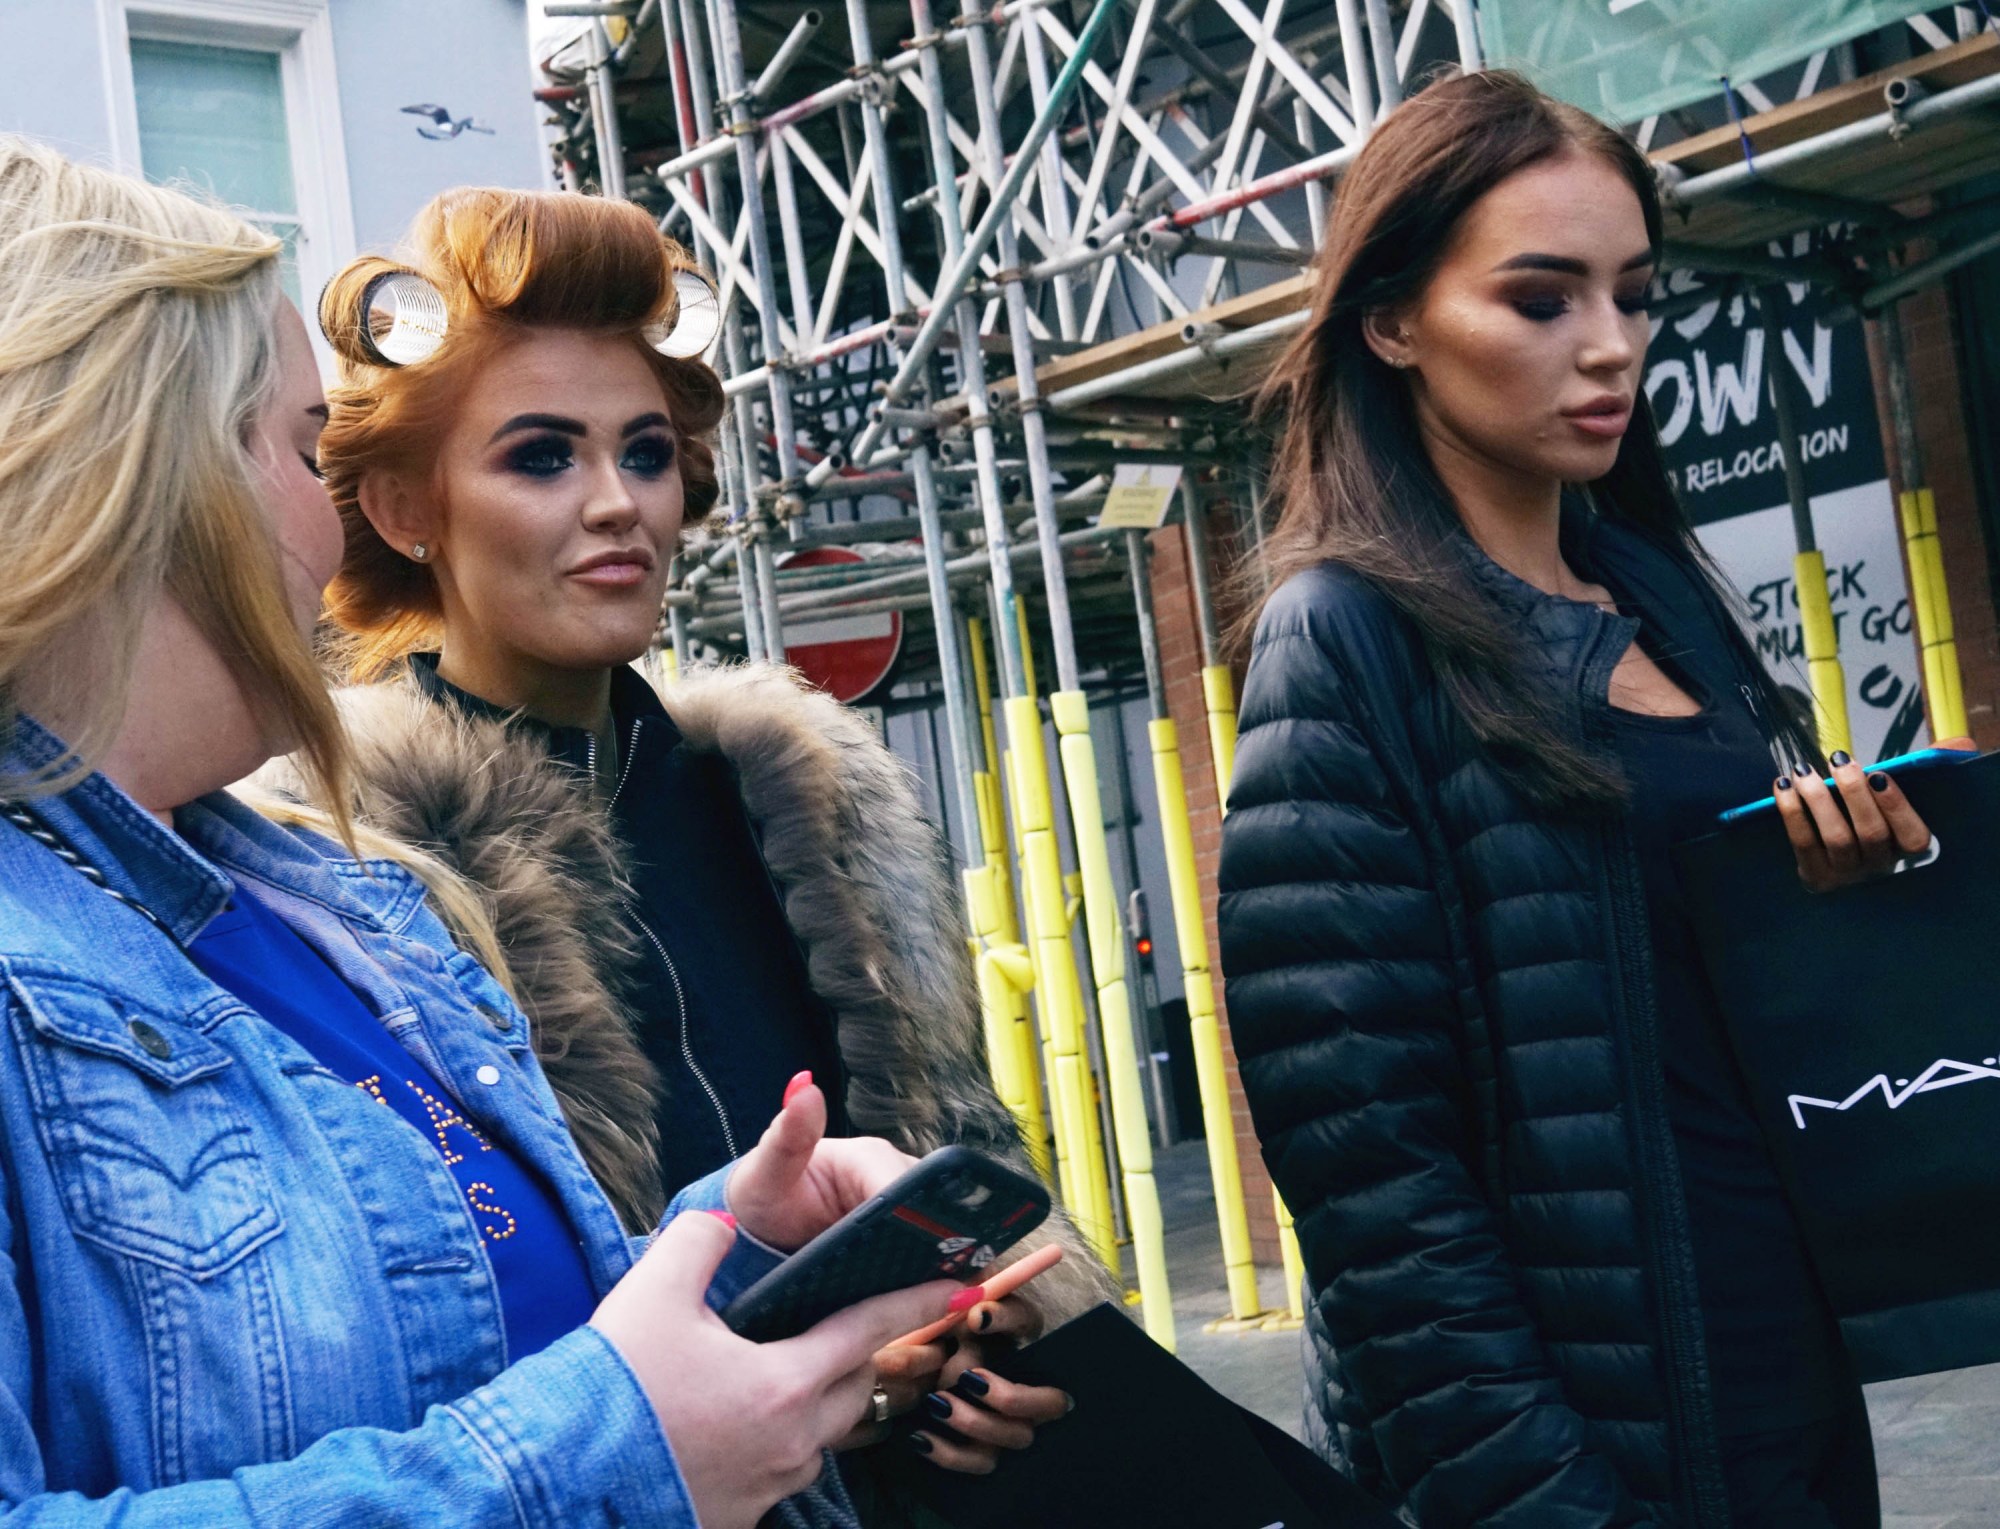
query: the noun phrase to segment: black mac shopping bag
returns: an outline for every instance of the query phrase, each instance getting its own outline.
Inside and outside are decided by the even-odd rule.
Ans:
[[[944,1473],[907,1450],[885,1452],[898,1494],[923,1505],[913,1523],[964,1529],[1396,1529],[1399,1522],[1297,1441],[1217,1393],[1109,1303],[1095,1308],[991,1367],[1010,1379],[1064,1388],[1077,1402],[1070,1416],[1039,1429],[1031,1449],[1003,1454],[994,1474],[977,1477]]]
[[[1861,1380],[1871,1381],[2000,1361],[2000,1002],[2000,755],[1913,771],[1901,783],[1938,840],[1935,861],[1868,884],[1820,896],[1805,891],[1780,823],[1770,813],[1679,847],[1676,855],[1703,956],[1752,1099]]]

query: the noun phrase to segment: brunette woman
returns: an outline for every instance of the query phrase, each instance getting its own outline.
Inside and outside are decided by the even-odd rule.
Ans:
[[[709,512],[718,493],[707,437],[724,407],[719,379],[701,362],[667,355],[686,258],[634,204],[580,196],[467,188],[442,195],[417,218],[399,261],[364,257],[329,285],[320,312],[342,366],[320,459],[345,529],[345,553],[328,601],[359,685],[342,697],[358,747],[358,815],[434,848],[486,893],[556,1087],[594,1169],[635,1226],[647,1224],[665,1186],[731,1161],[786,1090],[808,1076],[823,1083],[837,1131],[879,1132],[915,1154],[952,1141],[1021,1159],[1018,1134],[987,1073],[962,921],[936,834],[920,812],[907,771],[859,716],[771,666],[688,673],[661,697],[630,666],[651,644],[682,525]],[[1110,1282],[1067,1228],[1068,1258],[1017,1297],[978,1311],[964,1343],[884,1354],[880,1389],[849,1443],[884,1438],[888,1416],[929,1405],[908,1440],[942,1465],[983,1471],[1066,1405],[1055,1391],[1017,1393],[994,1376],[964,1373],[998,1345],[1026,1338],[1102,1299]],[[394,365],[375,342],[384,278],[418,283],[445,315],[436,349]]]
[[[1271,480],[1283,509],[1271,546],[1275,587],[1257,620],[1221,869],[1221,938],[1229,1009],[1248,1096],[1274,1179],[1296,1214],[1311,1287],[1312,1419],[1322,1446],[1425,1525],[1866,1525],[1878,1518],[1867,1416],[1724,1041],[1671,870],[1669,845],[1775,786],[1807,883],[1824,890],[1884,869],[1929,837],[1894,783],[1833,756],[1838,799],[1821,785],[1817,746],[1757,661],[1672,495],[1640,387],[1662,219],[1647,163],[1621,136],[1504,72],[1435,83],[1388,118],[1342,183],[1309,325],[1275,368],[1264,399],[1284,420]]]
[[[77,1529],[326,1525],[748,1529],[778,1500],[807,1486],[869,1392],[881,1343],[945,1312],[950,1286],[937,1283],[856,1306],[786,1344],[739,1341],[708,1308],[775,1262],[905,1169],[910,1159],[880,1140],[820,1141],[826,1101],[802,1087],[745,1159],[689,1190],[650,1250],[626,1236],[563,1126],[517,1006],[439,920],[479,925],[477,902],[443,866],[331,814],[318,833],[276,823],[222,789],[278,751],[297,748],[333,800],[351,765],[309,638],[341,536],[313,462],[326,411],[303,322],[281,295],[278,241],[219,209],[0,138],[0,816],[0,1521]]]

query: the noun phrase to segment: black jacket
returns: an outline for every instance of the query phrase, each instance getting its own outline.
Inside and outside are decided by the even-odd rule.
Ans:
[[[715,753],[690,750],[652,687],[627,667],[612,670],[612,711],[620,745],[615,771],[588,730],[554,727],[493,706],[439,678],[433,657],[419,654],[410,663],[418,688],[468,714],[506,720],[539,739],[552,757],[590,780],[623,848],[631,888],[623,912],[640,958],[624,970],[624,998],[638,1021],[637,1038],[664,1086],[658,1107],[662,1180],[670,1186],[688,1183],[732,1160],[753,1145],[777,1109],[792,1073],[811,1069],[827,1095],[833,1133],[843,1134],[844,1079],[830,1011],[813,991],[804,955],[747,818],[730,762]]]
[[[1223,841],[1219,919],[1228,1013],[1249,1104],[1274,1181],[1295,1214],[1310,1287],[1309,1430],[1370,1489],[1406,1502],[1425,1529],[1474,1524],[1567,1529],[1645,1522],[1727,1524],[1686,1216],[1665,1105],[1643,888],[1623,819],[1538,810],[1506,780],[1437,687],[1412,625],[1363,577],[1329,563],[1295,576],[1273,594],[1259,624],[1240,711],[1241,734]],[[1485,562],[1478,575],[1522,624],[1532,660],[1546,664],[1574,737],[1599,739],[1611,671],[1637,629],[1631,620],[1549,597]],[[1569,554],[1659,615],[1666,640],[1731,618],[1692,571],[1636,532],[1574,514],[1564,524]],[[1713,693],[1744,683],[1735,669],[1695,675]]]

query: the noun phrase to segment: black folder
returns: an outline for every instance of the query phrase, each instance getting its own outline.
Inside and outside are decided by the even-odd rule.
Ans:
[[[1094,1309],[990,1368],[1011,1380],[1062,1387],[1077,1401],[1070,1416],[1041,1428],[1031,1449],[1003,1456],[996,1472],[983,1478],[946,1473],[905,1451],[888,1467],[898,1489],[956,1529],[1366,1529],[1396,1529],[1397,1521],[1295,1439],[1216,1392],[1108,1303]]]
[[[1678,870],[1726,1029],[1821,1281],[1861,1378],[1870,1381],[2000,1361],[2000,995],[2000,755],[1911,771],[1901,785],[1938,840],[1935,862],[1858,886],[1819,896],[1805,891],[1777,817],[1768,813],[1677,848]]]

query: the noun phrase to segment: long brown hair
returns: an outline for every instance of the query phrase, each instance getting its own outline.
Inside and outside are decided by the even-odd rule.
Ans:
[[[1662,243],[1662,215],[1651,170],[1635,146],[1591,115],[1546,96],[1516,73],[1447,74],[1398,108],[1371,138],[1344,179],[1331,215],[1309,322],[1276,363],[1257,398],[1258,414],[1282,422],[1270,479],[1281,513],[1265,548],[1272,587],[1306,567],[1332,559],[1364,575],[1415,624],[1440,685],[1485,748],[1524,792],[1550,806],[1610,805],[1625,799],[1620,773],[1606,756],[1569,740],[1557,697],[1526,664],[1518,630],[1474,571],[1483,559],[1421,441],[1408,381],[1374,354],[1362,336],[1365,316],[1415,299],[1433,277],[1461,221],[1481,197],[1512,174],[1565,153],[1593,154],[1620,172],[1638,198],[1652,247]],[[1642,394],[1612,469],[1587,488],[1598,515],[1637,529],[1683,562],[1727,611],[1734,604],[1672,492],[1652,415]],[[1792,759],[1818,760],[1818,746],[1733,620],[1723,621],[1767,728]]]
[[[344,562],[326,597],[328,617],[349,635],[342,656],[351,679],[370,679],[409,653],[436,646],[442,614],[432,573],[383,541],[359,506],[361,482],[372,469],[427,474],[467,381],[519,335],[535,328],[570,328],[625,336],[658,378],[676,434],[687,524],[695,524],[713,508],[719,492],[709,436],[726,407],[720,380],[706,364],[663,356],[645,338],[651,325],[671,323],[677,311],[674,272],[695,267],[690,256],[633,203],[581,195],[462,187],[439,195],[415,219],[402,262],[370,255],[348,264],[321,295],[320,321],[340,360],[340,384],[329,393],[330,421],[321,438],[319,461],[346,532]],[[362,294],[376,275],[414,269],[443,294],[450,319],[446,338],[436,354],[412,366],[390,367],[375,364],[358,337]]]

